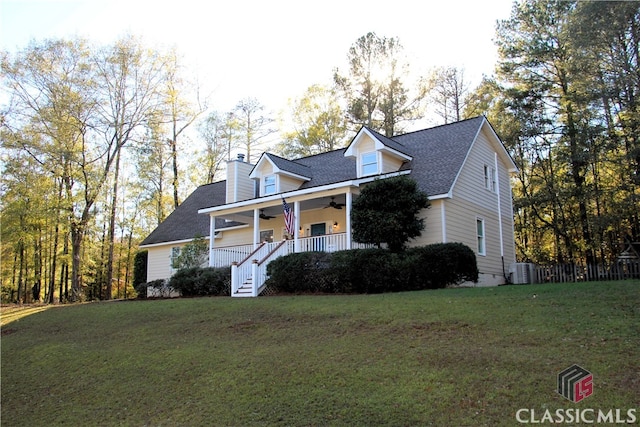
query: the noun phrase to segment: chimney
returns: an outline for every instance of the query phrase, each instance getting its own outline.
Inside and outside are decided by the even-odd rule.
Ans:
[[[227,162],[226,199],[226,203],[232,203],[253,198],[254,196],[255,198],[254,181],[248,177],[254,166],[244,161],[246,155],[242,154],[238,154],[237,159],[231,160]]]

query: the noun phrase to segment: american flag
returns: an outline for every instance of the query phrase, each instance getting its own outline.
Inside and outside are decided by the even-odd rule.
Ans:
[[[287,230],[287,234],[294,235],[295,229],[295,217],[293,212],[288,204],[284,198],[282,198],[284,214],[285,225]]]

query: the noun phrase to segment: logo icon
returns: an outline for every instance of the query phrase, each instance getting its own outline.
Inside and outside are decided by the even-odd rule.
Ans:
[[[577,365],[573,365],[558,374],[558,393],[565,397],[567,399],[575,403],[579,402],[593,393],[593,375],[588,371]]]

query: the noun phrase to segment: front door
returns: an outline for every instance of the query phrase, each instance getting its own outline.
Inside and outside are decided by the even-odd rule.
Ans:
[[[314,237],[317,236],[324,236],[326,233],[326,224],[324,223],[311,224],[311,236],[316,238],[312,238],[313,244],[313,251],[325,251],[325,237]]]

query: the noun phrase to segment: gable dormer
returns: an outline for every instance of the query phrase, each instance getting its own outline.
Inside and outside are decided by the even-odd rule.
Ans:
[[[397,172],[404,163],[412,160],[412,156],[408,154],[406,148],[400,144],[364,126],[358,133],[346,150],[344,156],[356,159],[357,175],[358,178],[368,176]]]
[[[304,183],[311,180],[311,171],[309,167],[274,155],[269,153],[264,153],[259,160],[249,175],[250,178],[256,181],[259,189],[259,196],[262,197],[294,190],[298,189]]]

